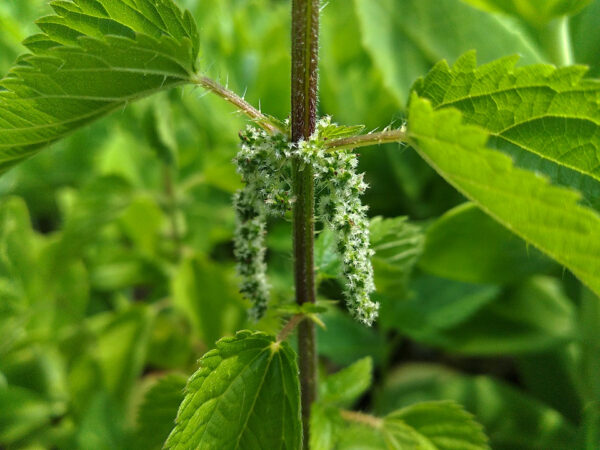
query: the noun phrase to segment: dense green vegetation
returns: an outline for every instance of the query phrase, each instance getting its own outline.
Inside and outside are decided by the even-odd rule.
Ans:
[[[25,449],[301,448],[303,438],[297,353],[304,354],[294,331],[299,321],[317,325],[318,384],[305,443],[312,449],[599,449],[600,437],[600,80],[600,0],[330,0],[321,4],[318,116],[331,116],[335,125],[326,124],[275,174],[270,149],[288,150],[290,128],[291,0],[63,0],[20,0],[0,2],[0,141],[0,448]],[[249,179],[271,212],[266,223],[268,309],[239,292],[240,278],[236,271],[236,221],[248,219],[232,199]],[[294,252],[291,209],[296,208],[298,160],[306,156],[305,166],[318,171],[315,264],[317,303],[300,306],[294,302]],[[369,264],[360,252],[368,229],[374,254]],[[372,263],[376,292],[351,283],[367,283]],[[354,209],[327,213],[338,198]],[[356,178],[352,149],[361,146]],[[251,123],[265,135],[239,132]],[[362,173],[369,187],[360,200]],[[361,216],[360,201],[368,207],[369,220]],[[255,137],[268,153],[256,152]]]

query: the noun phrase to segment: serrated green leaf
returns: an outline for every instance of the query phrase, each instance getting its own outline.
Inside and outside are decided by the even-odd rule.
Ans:
[[[363,38],[363,44],[382,73],[385,83],[400,104],[404,105],[409,97],[409,87],[412,82],[428,70],[436,62],[444,58],[456,59],[464,52],[475,48],[483,60],[490,61],[508,54],[520,53],[528,63],[542,61],[536,46],[514,23],[499,17],[484,13],[458,0],[355,0]]]
[[[409,448],[439,450],[466,450],[489,449],[487,438],[484,433],[482,426],[477,423],[472,415],[464,410],[459,404],[449,401],[419,403],[391,413],[384,418],[383,432],[390,450],[401,450]]]
[[[419,261],[419,267],[434,275],[464,282],[477,283],[495,283],[502,284],[521,280],[536,273],[547,272],[552,269],[557,273],[561,272],[555,263],[496,222],[471,203],[466,203],[451,210],[442,216],[427,229],[425,250]]]
[[[452,185],[500,223],[568,268],[595,292],[600,294],[600,217],[595,211],[577,204],[580,196],[576,191],[550,185],[546,179],[528,171],[514,167],[510,158],[500,152],[486,148],[487,134],[483,129],[462,123],[462,115],[456,110],[448,107],[434,112],[430,102],[413,94],[410,106],[408,132],[413,145],[425,160]]]
[[[587,69],[581,65],[557,69],[548,65],[537,65],[515,68],[518,56],[508,57],[477,67],[475,52],[469,52],[458,59],[451,68],[443,61],[437,64],[424,79],[417,81],[413,89],[422,97],[430,99],[435,108],[451,106],[461,110],[466,123],[479,125],[488,130],[493,139],[490,144],[510,154],[519,166],[547,175],[553,182],[567,185],[583,192],[590,204],[600,208],[598,200],[600,193],[600,164],[597,157],[600,152],[600,81],[582,79]]]
[[[590,3],[591,0],[462,0],[479,8],[489,11],[501,12],[515,16],[523,19],[534,25],[542,25],[554,18],[575,13]]]
[[[179,405],[184,400],[184,390],[186,383],[186,379],[183,375],[177,374],[170,374],[157,381],[146,394],[138,414],[138,428],[136,432],[136,448],[147,450],[160,450],[173,427]]]
[[[340,407],[349,407],[363,394],[369,389],[372,383],[373,362],[371,357],[366,357],[357,361],[351,365],[331,375],[328,375],[319,385],[319,402],[333,404]]]
[[[296,450],[300,448],[302,439],[298,372],[295,354],[286,342],[276,342],[274,337],[259,332],[241,331],[234,337],[221,339],[217,344],[217,348],[205,354],[200,361],[200,369],[189,379],[186,396],[179,410],[175,428],[169,437],[165,447],[175,449],[205,448],[226,449],[283,449]]]
[[[42,33],[30,37],[25,42],[31,53],[20,58],[17,64],[0,83],[0,173],[70,132],[136,99],[189,81],[196,71],[195,64],[198,52],[198,33],[189,13],[183,14],[172,0],[137,0],[133,1],[113,0],[57,0],[50,3],[56,14],[42,18],[37,22]]]

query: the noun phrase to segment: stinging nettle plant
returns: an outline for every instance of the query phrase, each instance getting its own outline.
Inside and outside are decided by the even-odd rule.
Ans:
[[[234,247],[241,291],[251,304],[250,317],[260,319],[269,307],[269,283],[265,270],[267,218],[290,216],[293,224],[295,307],[278,313],[288,321],[277,336],[245,330],[219,340],[200,360],[198,371],[189,378],[174,426],[164,446],[169,449],[335,448],[335,435],[352,426],[367,427],[385,448],[488,448],[486,436],[470,414],[452,402],[426,402],[408,406],[382,418],[344,409],[344,405],[360,396],[368,388],[351,386],[356,373],[370,380],[372,368],[364,359],[322,382],[324,395],[318,398],[316,325],[323,308],[317,301],[314,261],[315,227],[334,232],[333,248],[340,257],[344,299],[351,314],[366,326],[375,323],[379,306],[371,296],[376,291],[369,231],[382,222],[369,222],[361,196],[368,187],[358,168],[357,148],[395,142],[411,147],[452,186],[494,220],[571,271],[595,294],[600,294],[600,216],[576,188],[599,179],[600,82],[584,78],[586,68],[575,66],[558,68],[547,65],[517,67],[512,55],[478,67],[474,51],[464,54],[451,66],[442,60],[425,77],[417,80],[408,96],[405,125],[365,134],[361,126],[338,126],[328,117],[317,117],[320,0],[292,0],[292,91],[290,120],[279,120],[267,115],[205,75],[198,59],[200,46],[197,25],[189,12],[181,10],[173,0],[57,0],[49,2],[55,13],[36,22],[42,31],[23,42],[31,53],[21,57],[0,84],[0,171],[5,171],[77,129],[142,97],[183,85],[197,85],[226,100],[253,122],[240,133],[240,149],[234,161],[245,186],[232,199],[237,218]],[[572,172],[566,187],[558,180],[556,166]],[[286,340],[297,330],[297,353]],[[544,12],[551,18],[566,13],[558,7]],[[481,2],[486,8],[499,9],[501,2]],[[173,389],[182,388],[179,380],[169,379]],[[386,55],[374,52],[375,61]]]

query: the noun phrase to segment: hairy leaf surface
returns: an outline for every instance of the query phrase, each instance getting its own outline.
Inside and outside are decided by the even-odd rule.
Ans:
[[[200,368],[188,381],[187,394],[179,410],[175,427],[167,442],[167,448],[178,449],[203,448],[228,449],[275,449],[298,450],[301,444],[300,396],[299,391],[298,371],[295,356],[288,344],[284,342],[276,342],[274,337],[259,332],[241,331],[235,337],[221,339],[217,344],[217,348],[205,354],[200,361]]]
[[[412,98],[409,113],[408,132],[413,145],[425,160],[433,167],[451,184],[504,226],[543,251],[568,268],[595,292],[600,294],[600,216],[594,211],[578,204],[581,195],[575,191],[551,185],[545,178],[514,166],[510,158],[500,152],[486,148],[487,133],[479,127],[464,124],[460,113],[451,107],[434,111],[430,102],[414,94]]]
[[[586,68],[578,66],[557,69],[548,65],[537,65],[515,68],[518,56],[508,57],[477,67],[475,53],[470,52],[462,56],[451,68],[444,60],[437,64],[426,77],[416,83],[414,89],[420,96],[430,99],[436,108],[451,106],[458,108],[462,112],[466,122],[483,126],[495,138],[489,143],[510,154],[519,166],[546,174],[555,182],[573,187],[585,193],[592,205],[597,205],[600,189],[600,81],[583,79]]]
[[[199,44],[196,26],[189,13],[182,13],[172,0],[56,0],[50,3],[56,14],[41,18],[37,23],[42,33],[31,36],[24,43],[31,53],[21,57],[5,78],[0,81],[0,173],[70,132],[133,100],[189,81],[194,73]]]

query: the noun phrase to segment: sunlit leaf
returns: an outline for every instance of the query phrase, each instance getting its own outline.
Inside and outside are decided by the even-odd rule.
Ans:
[[[434,111],[430,102],[413,94],[409,113],[408,132],[414,146],[424,159],[453,186],[473,201],[489,215],[519,236],[543,251],[568,268],[595,292],[600,294],[600,216],[594,211],[578,204],[580,195],[575,191],[551,185],[547,180],[531,172],[514,167],[510,158],[500,152],[486,148],[487,134],[484,129],[463,123],[461,114],[453,108],[444,108]]]
[[[553,182],[566,185],[582,191],[590,204],[599,207],[598,198],[600,191],[600,165],[598,159],[600,152],[600,82],[582,78],[586,71],[581,65],[557,69],[548,65],[537,65],[515,68],[518,57],[508,57],[477,67],[475,52],[470,52],[462,56],[451,68],[443,61],[437,64],[424,79],[417,81],[414,88],[420,96],[430,99],[435,109],[450,106],[460,109],[466,123],[479,125],[485,128],[493,138],[490,144],[510,154],[518,166],[546,174]]]
[[[172,0],[144,0],[126,1],[104,0],[51,1],[55,14],[44,17],[37,22],[42,33],[31,36],[25,42],[31,53],[20,58],[17,64],[0,83],[0,171],[3,171],[72,131],[140,97],[190,81],[194,73],[199,44],[196,26],[189,13],[182,13]]]

